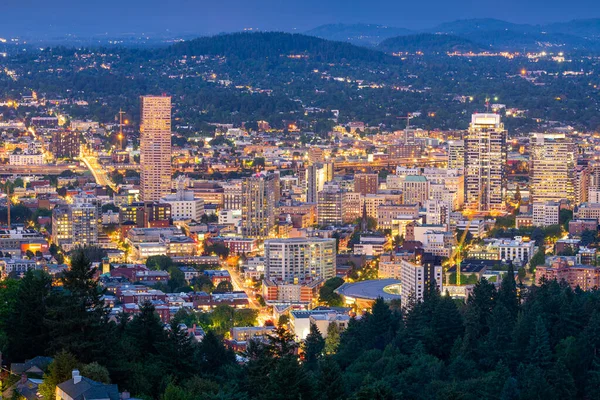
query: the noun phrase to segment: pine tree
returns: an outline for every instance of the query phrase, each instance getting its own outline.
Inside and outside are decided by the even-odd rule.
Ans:
[[[73,354],[65,351],[62,351],[55,355],[53,362],[48,366],[48,372],[44,376],[43,382],[38,389],[40,393],[45,400],[54,400],[55,396],[56,386],[72,377],[72,371],[78,367],[79,363]]]
[[[82,361],[87,362],[101,359],[107,354],[106,350],[105,341],[97,339],[105,336],[107,332],[106,318],[108,313],[108,309],[102,298],[103,293],[94,277],[97,268],[92,268],[90,263],[82,252],[75,252],[70,270],[64,272],[62,279],[63,291],[61,295],[53,296],[46,320],[52,340],[51,347],[55,351],[64,349],[78,355]]]
[[[304,360],[306,364],[309,369],[315,368],[318,361],[323,355],[323,353],[325,346],[325,341],[322,336],[317,326],[313,322],[310,325],[310,331],[302,345],[302,349],[304,353]],[[335,322],[331,323],[335,325]]]
[[[340,332],[339,327],[337,323],[330,323],[327,330],[327,336],[325,339],[325,353],[330,355],[336,353],[340,342]]]
[[[44,323],[48,313],[48,304],[51,293],[52,279],[46,272],[29,270],[19,284],[15,297],[15,303],[8,315],[5,328],[8,340],[7,347],[8,356],[14,360],[23,361],[38,356],[48,354],[48,345],[51,338],[47,327]]]
[[[548,332],[541,316],[536,319],[534,335],[530,338],[529,353],[531,364],[535,365],[541,368],[548,368],[552,361],[552,353],[550,345]]]
[[[318,391],[320,392],[323,399],[332,400],[339,400],[347,398],[342,372],[338,364],[330,358],[328,357],[320,362],[320,371],[318,387]]]
[[[517,287],[516,282],[514,276],[514,269],[511,261],[510,263],[509,261],[507,273],[504,276],[499,290],[497,296],[499,304],[500,303],[505,307],[511,317],[512,321],[516,320],[519,310],[519,301],[517,291]]]
[[[296,357],[292,355],[288,354],[283,356],[276,361],[275,367],[268,376],[268,382],[263,392],[262,399],[267,400],[310,400],[316,397],[307,372],[300,366]]]
[[[134,361],[142,360],[149,355],[158,355],[161,348],[163,348],[167,339],[163,325],[154,307],[151,303],[147,302],[141,305],[139,313],[127,324],[125,337],[126,345]]]
[[[276,358],[280,358],[286,355],[294,354],[297,348],[297,345],[294,339],[294,335],[284,327],[281,326],[274,329],[272,334],[268,338],[268,350],[271,355]]]

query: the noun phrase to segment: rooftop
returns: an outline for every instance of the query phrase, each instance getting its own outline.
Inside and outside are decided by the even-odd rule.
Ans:
[[[391,286],[399,285],[400,281],[396,279],[379,279],[375,280],[369,280],[353,283],[346,283],[339,287],[335,292],[344,296],[361,299],[374,300],[381,296],[385,301],[398,300],[402,297],[398,294],[393,294],[385,289]]]

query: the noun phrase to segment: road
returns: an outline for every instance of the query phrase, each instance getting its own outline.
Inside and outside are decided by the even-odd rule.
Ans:
[[[239,274],[236,268],[231,268],[227,263],[223,263],[224,267],[229,273],[231,277],[231,281],[235,291],[245,291],[248,297],[250,308],[260,309],[259,310],[263,308],[256,299],[254,294],[249,290],[245,286],[242,279]]]
[[[92,174],[97,184],[101,186],[109,186],[115,193],[118,189],[116,185],[109,179],[107,174],[103,167],[98,164],[97,158],[89,155],[84,155],[79,159],[85,164]]]

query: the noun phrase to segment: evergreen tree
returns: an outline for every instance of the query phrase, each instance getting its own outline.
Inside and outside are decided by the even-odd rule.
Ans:
[[[548,332],[541,316],[536,319],[534,335],[531,338],[529,348],[530,361],[532,364],[541,368],[546,368],[550,365],[552,358],[552,354],[550,346]]]
[[[500,288],[497,295],[498,303],[502,304],[506,309],[511,317],[512,321],[516,320],[519,310],[519,301],[517,291],[517,287],[514,275],[514,269],[511,261],[509,262],[507,271],[502,280]]]
[[[330,323],[327,330],[327,336],[325,339],[325,346],[324,350],[326,354],[335,354],[339,345],[340,341],[340,332],[339,327],[337,323]]]
[[[65,351],[62,351],[55,355],[53,362],[48,366],[48,372],[44,376],[43,381],[39,388],[39,392],[45,400],[54,400],[56,387],[59,384],[72,378],[72,371],[78,367],[79,363],[73,354]]]
[[[310,400],[316,398],[307,372],[300,366],[296,357],[290,354],[286,354],[279,358],[276,363],[274,368],[268,376],[268,381],[260,398],[266,400]]]
[[[42,355],[48,354],[48,348],[50,337],[47,327],[44,323],[48,312],[48,306],[52,285],[52,279],[46,272],[29,270],[19,284],[14,297],[15,304],[6,315],[5,329],[7,336],[7,354],[11,359],[21,361]]]
[[[327,357],[320,362],[320,371],[318,383],[318,391],[321,395],[321,399],[334,400],[339,400],[347,398],[346,389],[345,390],[344,380],[341,369],[337,363],[331,358]]]
[[[274,329],[272,334],[268,338],[268,343],[267,348],[272,357],[276,358],[280,358],[287,355],[294,354],[296,349],[297,349],[297,345],[294,339],[294,335],[284,327],[280,326]]]
[[[106,320],[108,309],[102,298],[103,292],[94,276],[97,268],[92,268],[83,251],[77,251],[72,260],[70,269],[64,272],[62,279],[63,292],[59,295],[52,297],[46,320],[52,340],[50,348],[56,351],[64,349],[76,354],[85,362],[89,362],[100,359],[107,354],[105,345],[105,341],[97,339],[105,336],[107,327]]]
[[[304,360],[308,368],[312,368],[316,367],[318,360],[323,356],[323,352],[325,347],[325,341],[322,336],[317,326],[313,322],[310,325],[310,331],[302,345],[302,349],[304,353]],[[331,323],[335,325],[335,322]]]

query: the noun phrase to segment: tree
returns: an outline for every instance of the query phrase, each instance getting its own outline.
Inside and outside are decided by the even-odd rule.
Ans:
[[[267,348],[268,352],[272,357],[277,358],[281,358],[287,355],[295,354],[294,353],[297,347],[297,345],[294,339],[294,335],[283,326],[277,326],[273,331],[268,337],[268,341]]]
[[[580,244],[583,246],[587,246],[593,243],[596,243],[598,239],[597,236],[597,231],[593,230],[589,230],[585,229],[581,234],[581,239]]]
[[[325,353],[329,355],[331,354],[335,354],[339,345],[340,341],[340,332],[338,324],[334,322],[329,324],[327,331],[327,336],[325,339],[325,345],[324,349]]]
[[[227,280],[222,280],[213,291],[213,293],[224,293],[233,292],[234,288],[231,282]]]
[[[317,326],[313,322],[310,325],[310,331],[302,345],[302,349],[304,353],[304,359],[306,363],[309,368],[315,368],[318,361],[322,356],[325,346],[325,341],[322,336]]]
[[[82,366],[81,371],[81,375],[93,380],[99,382],[106,384],[110,384],[110,377],[107,368],[103,366],[96,362],[92,362],[92,363]]]
[[[79,363],[73,354],[66,351],[62,351],[55,355],[53,362],[48,366],[48,372],[44,375],[44,379],[42,383],[39,387],[39,391],[44,399],[55,400],[55,390],[57,385],[72,378],[72,371],[78,367]]]
[[[158,255],[156,256],[152,256],[148,257],[146,261],[146,265],[149,269],[156,270],[161,270],[166,271],[175,265],[173,261],[169,256],[163,255]]]
[[[342,306],[343,300],[341,296],[333,291],[344,283],[343,279],[338,277],[334,277],[327,280],[324,284],[319,290],[319,301],[324,303],[330,306]]]
[[[545,263],[545,251],[544,246],[540,246],[539,250],[536,252],[529,262],[529,268],[530,272],[534,272],[537,266],[546,264]]]
[[[97,268],[92,267],[84,252],[80,251],[75,253],[71,262],[71,268],[63,273],[61,281],[64,292],[53,297],[48,310],[46,321],[49,328],[51,339],[50,347],[56,351],[64,349],[80,356],[82,361],[87,362],[98,360],[106,356],[105,342],[96,339],[104,336],[107,332],[106,318],[108,314],[108,308],[105,304],[102,297],[104,292],[99,286],[95,276]]]
[[[16,289],[15,297],[9,301],[14,301],[14,305],[6,310],[7,323],[4,327],[8,340],[6,352],[11,359],[21,361],[32,358],[36,356],[48,354],[48,346],[51,338],[48,327],[44,322],[47,318],[52,286],[52,279],[46,272],[28,270]]]

